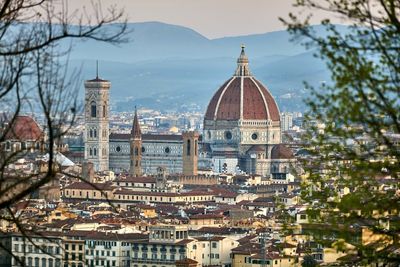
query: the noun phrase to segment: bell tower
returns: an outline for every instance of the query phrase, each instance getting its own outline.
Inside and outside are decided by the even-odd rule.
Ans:
[[[183,141],[183,174],[186,175],[190,176],[197,175],[198,173],[198,143],[199,133],[198,133],[194,131],[190,131],[188,132],[184,132],[182,133]]]
[[[135,109],[135,113],[131,131],[130,142],[130,167],[129,174],[132,176],[141,176],[142,174],[141,162],[142,160],[142,139],[140,126],[137,114],[136,107]]]
[[[95,171],[109,171],[109,90],[111,86],[111,81],[100,79],[97,70],[96,79],[88,80],[84,82],[85,90],[85,125],[84,144],[85,148],[84,155],[85,160],[93,163],[93,167]]]

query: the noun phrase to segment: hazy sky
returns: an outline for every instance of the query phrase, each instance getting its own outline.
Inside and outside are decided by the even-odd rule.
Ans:
[[[292,4],[295,0],[101,0],[103,9],[110,5],[115,4],[124,9],[127,16],[130,22],[157,21],[186,26],[195,30],[209,38],[214,38],[226,36],[260,33],[284,29],[283,25],[278,19],[278,17],[287,17],[288,11],[293,11]],[[68,0],[69,10],[78,9],[82,10],[83,6],[91,6],[92,0]],[[320,14],[314,14],[318,20],[327,14]]]

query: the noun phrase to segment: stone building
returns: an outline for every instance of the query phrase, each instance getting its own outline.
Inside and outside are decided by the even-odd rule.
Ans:
[[[267,88],[251,74],[249,67],[249,60],[242,45],[235,74],[219,88],[210,101],[204,119],[204,127],[202,135],[190,135],[142,134],[137,113],[136,112],[131,134],[112,133],[104,137],[108,130],[108,90],[110,86],[110,82],[97,78],[86,82],[86,128],[85,159],[93,162],[96,171],[110,169],[117,173],[128,172],[132,175],[151,174],[155,175],[160,168],[164,169],[167,174],[174,174],[197,175],[197,168],[211,170],[215,173],[241,173],[256,174],[267,176],[273,172],[272,167],[285,170],[284,165],[289,162],[285,157],[283,161],[278,157],[272,157],[274,147],[281,144],[281,121],[279,109],[273,97]]]
[[[216,172],[225,172],[234,173],[240,170],[250,174],[270,175],[271,171],[271,164],[275,161],[271,157],[271,152],[275,146],[281,143],[281,128],[280,113],[277,105],[272,95],[266,87],[251,74],[249,67],[249,60],[245,53],[244,46],[242,46],[242,50],[237,62],[237,67],[234,75],[223,84],[217,91],[212,98],[207,108],[204,121],[203,141],[201,155],[203,164],[212,168]]]
[[[85,126],[84,141],[85,145],[84,156],[85,160],[92,162],[96,171],[107,171],[109,168],[109,91],[111,84],[109,81],[100,79],[98,76],[96,78],[85,82]]]

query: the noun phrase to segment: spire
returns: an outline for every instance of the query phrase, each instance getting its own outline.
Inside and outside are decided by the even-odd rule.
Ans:
[[[249,61],[247,56],[245,53],[245,47],[242,43],[241,48],[241,52],[239,57],[237,60],[237,68],[235,74],[235,76],[250,76],[251,74],[249,68]]]
[[[136,138],[141,138],[141,131],[139,121],[138,119],[136,105],[135,108],[135,113],[133,122],[131,132],[131,137]]]
[[[98,65],[98,60],[96,60],[96,79],[99,79],[99,73],[98,68],[99,70]]]

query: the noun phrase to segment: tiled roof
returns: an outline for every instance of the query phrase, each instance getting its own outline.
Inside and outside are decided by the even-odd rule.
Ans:
[[[109,183],[97,183],[81,182],[77,182],[75,183],[74,183],[65,187],[65,189],[78,189],[83,190],[81,189],[88,190],[112,190],[116,188]]]
[[[242,112],[243,120],[265,120],[280,121],[279,110],[275,101],[270,92],[257,80],[253,77],[233,77],[224,83],[217,91],[209,103],[205,116],[205,120],[239,120]]]
[[[209,214],[198,214],[190,216],[190,219],[213,219],[217,218],[221,219],[225,216],[218,214],[211,214],[207,213]]]
[[[200,236],[202,237],[198,237],[194,238],[197,239],[199,241],[219,241],[224,239],[227,237],[221,236]]]
[[[293,159],[294,157],[293,155],[293,151],[289,148],[282,144],[278,144],[273,147],[271,151],[271,159]]]
[[[137,183],[156,183],[156,179],[154,177],[138,176],[140,177],[127,176],[129,177],[122,178],[120,177],[113,181],[116,182],[120,182]]]
[[[28,116],[17,116],[14,121],[10,126],[5,138],[11,140],[22,140],[20,141],[36,140],[34,141],[41,139],[43,136],[43,132],[40,128],[39,126],[34,119]]]

